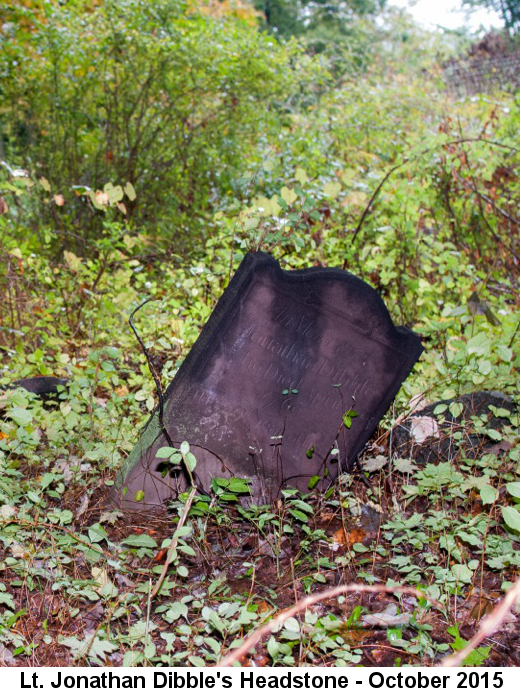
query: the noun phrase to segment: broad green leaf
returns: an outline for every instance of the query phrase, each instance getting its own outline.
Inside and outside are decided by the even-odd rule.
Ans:
[[[485,483],[479,487],[480,496],[484,504],[491,504],[496,501],[498,495],[498,491],[494,487],[487,483]]]
[[[290,206],[296,201],[298,197],[294,190],[287,187],[283,186],[281,190],[280,194],[285,203]]]
[[[464,583],[471,583],[473,576],[473,571],[471,571],[467,565],[461,564],[454,564],[451,568],[452,573],[457,580]]]
[[[96,543],[108,539],[108,535],[102,526],[98,523],[97,523],[88,528],[88,532],[89,538],[91,542]]]
[[[341,183],[333,181],[335,182],[329,182],[325,184],[323,190],[325,195],[333,199],[337,198],[340,192],[341,188]]]
[[[121,543],[132,547],[153,549],[157,547],[157,542],[147,534],[141,534],[139,535],[131,535],[122,540]]]
[[[309,481],[308,484],[308,489],[310,490],[314,489],[319,481],[320,481],[320,477],[318,476],[312,476]]]
[[[166,446],[165,447],[161,447],[157,450],[156,454],[156,458],[167,459],[168,459],[174,454],[178,452],[178,449],[172,447]]]
[[[9,412],[9,416],[17,425],[21,426],[25,426],[31,423],[33,419],[32,413],[22,408],[12,408]]]
[[[134,187],[131,182],[127,182],[125,185],[124,190],[125,194],[126,194],[130,201],[134,201],[136,198],[136,192]]]
[[[508,527],[518,532],[520,531],[520,512],[512,507],[502,507],[501,509],[503,518]]]

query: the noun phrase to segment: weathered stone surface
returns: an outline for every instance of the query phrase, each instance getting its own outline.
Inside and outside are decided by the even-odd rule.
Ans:
[[[25,378],[15,381],[8,388],[22,388],[29,392],[37,395],[45,402],[50,400],[57,399],[60,392],[67,387],[68,380],[47,376],[36,376],[38,377]]]
[[[502,393],[494,391],[480,391],[462,395],[453,399],[435,402],[416,412],[402,422],[393,432],[392,448],[396,456],[409,458],[419,463],[431,463],[456,459],[462,456],[466,458],[474,458],[486,453],[498,453],[509,448],[508,443],[494,441],[484,434],[477,431],[473,418],[479,418],[483,429],[501,430],[509,421],[505,413],[514,413],[515,405],[512,399]],[[453,403],[461,404],[461,413],[455,418],[448,409]],[[439,406],[445,406],[446,410],[438,415],[433,414]],[[455,438],[454,433],[464,433],[463,437]],[[502,417],[495,416],[494,412],[504,412]]]
[[[330,268],[314,268],[298,271],[283,271],[271,256],[257,252],[246,256],[165,395],[165,424],[174,442],[188,441],[197,459],[196,473],[199,484],[208,490],[211,478],[236,476],[250,479],[255,500],[272,500],[285,485],[307,490],[310,478],[320,476],[320,485],[327,484],[355,460],[423,350],[419,338],[409,330],[395,327],[381,298],[370,286],[347,272]],[[162,478],[155,452],[166,443],[155,414],[121,472],[119,503],[127,507],[159,505],[172,495],[179,483],[179,474],[171,473]],[[349,429],[343,424],[343,415],[348,409],[357,412]],[[144,490],[143,500],[137,504],[134,496]]]

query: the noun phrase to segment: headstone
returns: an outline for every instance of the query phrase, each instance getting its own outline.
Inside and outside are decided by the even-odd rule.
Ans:
[[[247,254],[165,394],[164,423],[175,445],[187,440],[197,460],[196,478],[200,487],[209,491],[212,478],[247,477],[255,501],[272,501],[284,487],[296,487],[306,492],[313,483],[322,488],[354,462],[423,350],[419,338],[407,328],[395,327],[379,294],[366,283],[345,271],[328,267],[284,272],[272,257],[263,253]],[[159,448],[168,445],[155,414],[149,421],[143,435],[129,457],[117,483],[120,504],[125,507],[159,506],[174,494],[180,483],[179,472],[172,471],[164,475],[164,464],[154,456]]]
[[[515,412],[515,405],[512,399],[504,394],[494,391],[481,391],[465,394],[453,399],[435,402],[413,413],[393,430],[392,451],[398,457],[411,459],[417,463],[435,463],[462,458],[476,458],[488,453],[499,454],[512,446],[505,440],[494,440],[487,435],[487,430],[501,431],[505,425],[509,425],[509,416]],[[459,406],[455,412],[460,414],[453,415],[450,410],[454,403]]]
[[[47,376],[38,376],[36,377],[26,378],[20,379],[12,383],[8,388],[21,388],[40,397],[45,402],[57,398],[60,392],[66,388],[68,383],[68,379],[59,378]]]

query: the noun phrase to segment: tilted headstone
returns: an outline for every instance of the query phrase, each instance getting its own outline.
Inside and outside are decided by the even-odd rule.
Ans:
[[[200,488],[210,490],[211,478],[236,477],[249,479],[254,500],[271,501],[285,487],[296,487],[306,492],[310,483],[323,487],[354,462],[423,350],[419,338],[407,328],[395,327],[379,294],[362,280],[342,270],[327,267],[285,272],[271,256],[263,253],[247,254],[165,394],[164,424],[175,445],[187,440],[197,460],[195,475]],[[119,503],[125,507],[159,505],[172,496],[184,481],[175,470],[163,475],[165,464],[154,456],[159,448],[168,445],[155,413],[129,457],[118,481]]]

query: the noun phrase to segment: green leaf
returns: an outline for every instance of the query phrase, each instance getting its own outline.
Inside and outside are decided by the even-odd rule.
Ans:
[[[502,507],[501,509],[503,518],[507,526],[512,529],[518,532],[520,531],[520,512],[512,507]]]
[[[273,635],[270,637],[266,646],[268,653],[272,659],[272,661],[276,659],[279,653],[279,645]]]
[[[494,487],[487,483],[485,483],[479,487],[479,490],[482,501],[485,504],[491,504],[497,500],[498,495],[498,491]]]
[[[358,417],[356,411],[350,409],[345,412],[343,416],[343,420],[344,424],[347,429],[350,429],[352,424],[352,418]]]
[[[228,489],[232,492],[239,493],[250,493],[250,489],[248,485],[248,481],[242,479],[234,478],[230,478],[229,483]]]
[[[307,522],[308,520],[308,516],[300,510],[294,509],[293,508],[289,510],[290,514],[297,519],[303,522]]]
[[[312,490],[313,489],[314,489],[318,482],[319,482],[320,478],[319,476],[312,476],[309,481],[308,484],[308,489]]]
[[[461,564],[454,564],[451,568],[452,573],[455,578],[459,581],[465,583],[472,583],[473,573],[467,565]]]
[[[121,541],[122,544],[134,547],[152,549],[157,547],[157,542],[147,534],[142,534],[138,535],[131,535],[127,537]]]
[[[104,540],[108,540],[108,536],[106,532],[102,526],[98,523],[97,523],[88,528],[88,532],[89,538],[92,543],[96,543]]]
[[[178,449],[171,447],[166,446],[158,449],[156,453],[156,458],[167,459],[168,459],[174,454],[178,452]]]
[[[185,462],[188,468],[192,473],[196,467],[196,458],[192,452],[188,452],[184,457]]]
[[[136,198],[136,192],[134,187],[131,182],[127,182],[125,185],[124,190],[125,194],[126,194],[130,201],[134,201]]]
[[[188,656],[188,659],[193,666],[196,667],[206,667],[207,665],[203,659],[201,657],[193,655],[189,655],[191,656]]]
[[[93,638],[92,634],[88,634],[82,639],[73,636],[65,638],[59,638],[59,642],[70,649],[75,660],[83,659],[88,657],[101,666],[105,665],[106,655],[115,651],[120,648],[118,646],[97,636]]]
[[[297,166],[294,177],[299,183],[303,184],[307,182],[308,181],[308,177],[306,171],[302,168]]]
[[[449,405],[441,403],[437,405],[436,405],[433,411],[433,415],[437,415],[441,414],[447,410],[448,406]]]
[[[16,609],[15,605],[14,600],[11,594],[4,592],[0,592],[0,604],[6,605],[14,611]]]
[[[280,194],[285,203],[290,207],[297,199],[297,195],[294,190],[287,187],[283,186],[281,190]]]
[[[473,650],[463,662],[463,665],[468,666],[481,666],[484,661],[488,658],[491,648],[482,646]],[[454,652],[459,652],[467,646],[468,642],[461,637],[459,633],[459,623],[454,624],[456,625],[447,628],[447,633],[453,637],[454,637],[454,641],[450,645]]]
[[[354,552],[363,553],[368,552],[369,549],[367,547],[360,543],[354,543],[352,547],[352,548]]]
[[[302,500],[298,499],[297,500],[293,500],[291,503],[292,507],[296,507],[303,511],[304,512],[312,515],[314,511],[312,506],[308,503]]]
[[[48,473],[44,473],[41,479],[40,483],[43,490],[47,488],[54,482],[55,478],[55,477],[54,473],[46,472]]]
[[[298,634],[300,631],[300,626],[298,622],[295,617],[289,617],[284,623],[284,628],[289,631]]]
[[[337,198],[340,192],[341,188],[341,184],[338,182],[329,182],[324,185],[323,191],[326,196],[333,199]]]
[[[180,617],[187,618],[188,614],[188,605],[179,601],[171,603],[165,616],[168,622],[174,622],[180,618]]]
[[[214,478],[212,482],[215,482],[219,487],[223,488],[227,488],[229,484],[229,479],[218,477],[219,478]]]
[[[21,426],[25,426],[31,423],[33,419],[32,413],[22,408],[12,408],[9,412],[10,417],[17,425]]]

